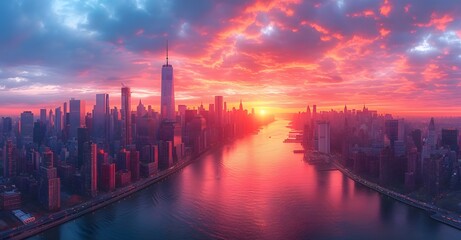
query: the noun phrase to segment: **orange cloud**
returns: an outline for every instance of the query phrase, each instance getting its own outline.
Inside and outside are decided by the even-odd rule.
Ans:
[[[383,5],[380,8],[380,13],[384,16],[389,16],[390,13],[392,9],[392,7],[389,2],[388,0],[385,0]]]

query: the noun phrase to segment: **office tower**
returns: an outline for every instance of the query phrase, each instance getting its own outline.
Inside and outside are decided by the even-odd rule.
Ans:
[[[459,149],[458,142],[458,130],[456,129],[442,129],[442,132],[441,145],[448,148],[452,151],[455,151],[457,154]]]
[[[129,87],[125,86],[121,88],[121,106],[122,134],[122,146],[127,146],[131,145],[132,141],[131,119],[131,91]]]
[[[416,129],[411,132],[411,134],[412,140],[416,147],[418,152],[421,153],[422,151],[422,133],[420,129]]]
[[[317,111],[317,106],[315,105],[313,105],[312,116],[315,120],[316,119]]]
[[[54,115],[52,109],[49,110],[48,119],[47,126],[51,127],[50,128],[50,130],[53,126],[54,128]]]
[[[109,94],[96,94],[96,103],[94,107],[93,116],[93,130],[92,135],[98,143],[105,143],[108,141],[109,121]]]
[[[385,133],[387,138],[390,142],[390,144],[392,147],[394,146],[394,142],[398,140],[399,131],[398,124],[398,120],[392,119],[390,120],[386,120],[385,123]]]
[[[172,166],[173,164],[173,142],[171,141],[159,141],[158,144],[158,157],[159,159],[158,168],[164,170],[162,169],[166,169]]]
[[[48,148],[47,147],[43,153],[42,162],[42,166],[46,167],[47,168],[52,168],[54,165],[54,155],[52,151]]]
[[[436,149],[437,139],[437,137],[435,127],[434,118],[431,118],[428,128],[427,140],[426,143],[429,149],[427,150],[431,151]]]
[[[183,116],[186,110],[187,110],[187,106],[185,105],[178,105],[178,111],[181,116]]]
[[[154,145],[146,145],[142,148],[141,155],[140,171],[140,175],[143,177],[148,177],[153,175],[157,173],[158,171],[158,146]]]
[[[101,190],[106,191],[113,191],[115,188],[115,164],[113,163],[106,163],[101,166]]]
[[[222,126],[223,120],[223,96],[215,96],[215,102],[214,106],[215,110],[215,115],[216,119],[215,122],[218,127]]]
[[[387,119],[389,120],[385,120],[385,133],[386,139],[391,147],[393,151],[393,152],[396,156],[400,156],[405,154],[404,132],[404,124],[403,119]]]
[[[175,162],[182,159],[182,147],[183,149],[182,140],[182,132],[180,124],[172,122],[165,121],[161,123],[158,133],[158,136],[159,140],[164,141],[171,141],[173,145],[172,144],[173,150],[173,159]]]
[[[12,140],[7,140],[3,148],[3,177],[6,178],[11,178],[15,176],[16,176],[16,160],[14,155],[14,151],[15,149]]]
[[[84,182],[84,189],[86,194],[93,197],[96,196],[97,192],[97,144],[88,141],[83,144],[83,152],[84,164],[83,168],[84,168],[83,174]]]
[[[383,185],[387,184],[391,181],[392,171],[392,167],[391,167],[394,157],[391,147],[387,146],[381,152],[379,156],[379,183]]]
[[[162,66],[161,87],[161,116],[162,120],[167,120],[174,121],[176,120],[175,113],[175,105],[174,86],[173,71],[173,67],[168,62],[168,44],[167,42],[166,51],[166,64]]]
[[[125,169],[124,169],[116,172],[115,178],[116,182],[116,187],[123,187],[129,185],[131,182],[131,173],[129,170]]]
[[[140,153],[134,149],[133,149],[131,150],[130,151],[130,162],[131,180],[134,182],[139,180],[140,172]]]
[[[81,169],[84,163],[84,143],[90,141],[89,132],[88,134],[88,129],[84,127],[85,128],[78,128],[77,141],[77,161],[76,165],[75,165],[77,169]]]
[[[69,123],[67,108],[67,102],[64,102],[63,105],[63,112],[62,114],[63,119],[62,122],[63,120],[62,124],[64,129]]]
[[[48,210],[52,211],[59,210],[61,201],[60,196],[60,179],[57,175],[57,169],[53,165],[54,159],[53,161],[54,156],[52,151],[48,148],[46,148],[43,154],[43,158],[45,160],[40,168],[40,175],[39,194],[38,198],[40,203],[45,206]]]
[[[69,132],[69,137],[72,138],[76,138],[77,136],[77,129],[85,125],[85,102],[84,100],[77,100],[72,98],[69,103],[70,108],[69,117],[69,123],[70,127]]]
[[[42,123],[46,123],[47,118],[46,114],[47,115],[46,109],[40,109],[40,120]]]
[[[55,107],[55,118],[54,122],[55,124],[55,128],[58,133],[62,130],[62,122],[63,118],[62,114],[61,107],[57,107],[56,109]]]
[[[116,165],[116,169],[117,171],[122,170],[129,170],[131,166],[130,161],[131,160],[130,155],[130,151],[125,150],[127,149],[123,149],[119,152],[118,156],[118,160]]]
[[[4,136],[10,136],[12,131],[12,119],[9,117],[2,117],[2,132]]]
[[[38,121],[34,123],[33,132],[33,142],[39,146],[39,148],[45,139],[46,131],[46,126],[44,122]]]
[[[146,115],[147,113],[147,111],[145,107],[142,103],[140,99],[139,102],[139,103],[137,107],[137,117],[142,117]]]
[[[34,117],[33,113],[30,111],[23,111],[25,112],[21,113],[20,120],[20,134],[22,139],[22,143],[25,145],[32,143],[33,139],[33,133]]]
[[[195,114],[194,116],[189,122],[187,131],[188,135],[188,145],[192,147],[192,151],[194,155],[196,155],[200,153],[205,149],[206,145],[206,138],[204,132],[206,128],[206,120],[199,114]]]
[[[320,121],[317,123],[318,127],[318,151],[324,153],[330,153],[330,126],[329,122],[324,121]]]
[[[136,140],[136,144],[141,147],[145,145],[152,144],[156,143],[159,126],[159,120],[153,117],[148,115],[143,115],[145,116],[139,117],[136,120],[136,133],[137,131]]]

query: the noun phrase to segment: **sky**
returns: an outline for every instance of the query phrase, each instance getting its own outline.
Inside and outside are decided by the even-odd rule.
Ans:
[[[125,84],[131,87],[133,107],[141,100],[157,109],[160,101],[160,80],[161,66],[165,61],[165,44],[169,41],[169,59],[174,68],[176,103],[192,106],[211,103],[214,95],[223,95],[229,106],[236,106],[241,98],[246,107],[264,108],[274,112],[302,111],[309,105],[317,104],[320,110],[342,109],[345,104],[350,108],[361,108],[365,104],[371,109],[403,115],[461,115],[461,5],[458,0],[322,0],[300,1],[187,0],[85,1],[70,0],[66,1],[0,1],[0,114],[18,114],[23,111],[57,107],[72,97],[87,100],[87,111],[90,111],[97,93],[109,93],[111,105],[120,105],[120,87]]]

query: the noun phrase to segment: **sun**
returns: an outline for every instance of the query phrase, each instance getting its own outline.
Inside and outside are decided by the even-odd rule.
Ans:
[[[260,109],[259,112],[259,114],[263,116],[267,114],[267,110],[263,109]]]

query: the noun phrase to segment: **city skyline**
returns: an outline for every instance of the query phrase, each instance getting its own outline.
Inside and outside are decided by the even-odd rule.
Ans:
[[[106,93],[118,99],[120,93],[119,86],[123,83],[131,87],[133,104],[142,98],[143,103],[159,111],[160,81],[161,70],[156,67],[163,63],[165,40],[170,41],[171,64],[181,71],[175,71],[175,91],[177,104],[194,105],[214,100],[205,96],[219,95],[226,96],[228,106],[237,107],[240,99],[244,99],[246,106],[267,109],[271,112],[296,112],[304,110],[307,104],[316,102],[323,110],[340,109],[346,104],[352,108],[360,109],[364,104],[380,111],[401,115],[422,115],[426,116],[459,115],[461,102],[457,97],[459,90],[459,67],[461,60],[461,40],[459,15],[460,7],[455,1],[441,1],[430,3],[408,1],[396,3],[388,1],[355,2],[339,0],[310,2],[292,1],[271,1],[266,4],[256,1],[248,1],[229,3],[196,2],[192,5],[174,1],[162,6],[155,2],[118,2],[108,6],[96,1],[82,5],[64,1],[48,2],[44,4],[29,2],[2,2],[0,10],[4,19],[2,29],[0,68],[0,99],[3,104],[0,115],[19,116],[23,109],[32,110],[36,115],[39,108],[53,109],[71,97],[84,100],[92,107],[96,93]]]

